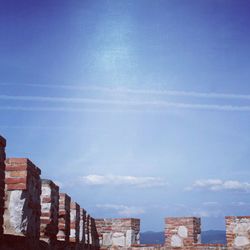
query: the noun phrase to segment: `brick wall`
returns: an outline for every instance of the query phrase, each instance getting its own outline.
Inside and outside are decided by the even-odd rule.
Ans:
[[[59,204],[59,187],[52,182],[51,180],[43,179],[42,178],[42,182],[41,203],[41,213],[40,222],[41,220],[40,229],[40,238],[48,243],[51,247],[55,246],[57,237],[58,229]]]
[[[0,237],[3,233],[3,223],[4,205],[4,193],[5,181],[4,183],[5,177],[5,171],[4,173],[5,167],[5,163],[4,165],[6,155],[5,154],[6,141],[1,135],[0,137]]]
[[[63,241],[66,245],[69,241],[70,229],[70,205],[71,199],[68,195],[64,193],[60,193],[59,196],[59,209],[58,228],[57,241]]]
[[[165,219],[165,246],[176,247],[183,247],[192,246],[193,244],[200,243],[200,235],[201,231],[200,226],[200,218],[194,217],[170,217]]]
[[[99,237],[100,246],[103,247],[117,246],[124,247],[128,247],[134,244],[139,244],[140,221],[139,219],[128,218],[122,219],[96,219],[95,221],[97,230]]]
[[[79,242],[79,233],[80,227],[79,229],[80,221],[80,207],[77,203],[72,201],[70,205],[70,242],[80,243]]]
[[[100,245],[99,242],[99,238],[96,226],[96,223],[94,218],[90,217],[89,220],[90,218],[90,236],[91,240],[90,241],[92,248],[93,249],[98,249]]]
[[[236,249],[250,249],[250,216],[228,216],[225,218],[226,222],[226,231],[227,245],[229,248]]]
[[[41,184],[40,175],[41,171],[28,159],[24,158],[10,158],[6,160],[5,183],[5,201],[4,224],[4,234],[10,234],[20,236],[25,236],[27,240],[27,249],[31,248],[32,250],[37,245],[39,241],[40,231],[40,217],[41,209],[40,204]]]
[[[80,209],[80,216],[79,231],[79,239],[80,245],[81,243],[84,247],[85,243],[85,227],[86,217],[86,213],[85,209],[81,208]]]
[[[85,229],[85,244],[86,250],[90,244],[90,226],[89,228],[90,220],[90,215],[88,214],[86,214]]]

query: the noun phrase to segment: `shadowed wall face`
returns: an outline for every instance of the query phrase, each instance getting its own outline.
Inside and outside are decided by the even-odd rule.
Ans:
[[[71,199],[68,195],[64,193],[60,193],[59,196],[59,213],[58,226],[59,230],[57,236],[57,240],[61,241],[65,241],[66,243],[69,241],[70,229],[70,205]]]
[[[56,185],[50,180],[42,179],[42,191],[40,199],[41,199],[41,216],[40,233],[40,237],[44,240],[51,245],[54,245],[56,240],[56,236],[58,232],[58,224],[59,196],[59,187]]]
[[[5,181],[4,183],[5,175],[5,171],[4,173],[5,167],[5,156],[6,158],[5,151],[6,141],[1,135],[0,137],[0,235],[2,235],[3,231],[2,224],[3,226],[3,222],[4,204],[4,191]]]
[[[77,203],[72,201],[70,205],[70,242],[74,242],[79,243],[79,234],[80,216],[80,207]]]
[[[79,231],[79,242],[84,245],[85,243],[85,229],[86,215],[86,211],[82,208],[80,208],[80,216]]]
[[[9,234],[22,236],[26,236],[27,242],[29,246],[34,248],[38,242],[40,234],[40,218],[41,208],[40,204],[41,184],[40,176],[41,172],[29,159],[23,158],[10,158],[6,160],[5,183],[5,201],[4,224],[4,233]]]

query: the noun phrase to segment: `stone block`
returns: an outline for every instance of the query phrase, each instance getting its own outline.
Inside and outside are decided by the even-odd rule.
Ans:
[[[41,208],[40,204],[41,184],[40,176],[41,172],[29,159],[23,158],[10,158],[6,160],[6,169],[5,173],[6,177],[5,188],[5,201],[4,224],[4,234],[9,234],[19,236],[25,236],[27,240],[27,249],[34,249],[39,242],[40,230],[40,222]],[[22,174],[26,177],[17,177],[19,171],[22,171]]]
[[[70,242],[80,243],[79,242],[79,237],[80,227],[79,229],[80,221],[80,207],[77,203],[72,201],[70,205]]]
[[[42,179],[42,190],[40,198],[41,202],[41,215],[40,220],[41,218],[40,231],[40,238],[48,243],[52,249],[55,244],[57,238],[58,228],[59,205],[59,188],[55,183],[50,180]]]
[[[230,249],[230,247],[234,249],[250,249],[250,216],[228,216],[225,218],[226,222],[226,231],[227,245]]]
[[[195,244],[200,243],[200,236],[201,232],[200,223],[200,218],[194,217],[170,217],[165,219],[165,246],[170,247],[178,247],[180,248],[185,247],[189,247]]]
[[[69,242],[70,228],[70,205],[71,199],[68,195],[64,193],[60,193],[59,196],[59,212],[58,225],[58,229],[57,240],[62,241]]]

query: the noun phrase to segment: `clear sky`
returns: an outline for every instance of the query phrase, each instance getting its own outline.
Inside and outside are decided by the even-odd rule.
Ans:
[[[163,218],[169,216],[202,216],[203,229],[224,229],[224,215],[250,215],[250,174],[249,170],[250,152],[249,126],[250,120],[250,31],[249,0],[101,0],[46,0],[40,1],[0,0],[0,134],[7,138],[7,156],[28,157],[42,169],[42,176],[57,181],[62,191],[66,192],[94,217],[140,217],[142,230],[163,231]]]

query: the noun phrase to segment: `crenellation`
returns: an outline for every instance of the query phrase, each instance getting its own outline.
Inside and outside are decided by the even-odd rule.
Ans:
[[[79,231],[79,242],[83,247],[85,244],[85,230],[86,214],[86,210],[82,208],[80,208],[80,216]]]
[[[98,232],[100,245],[103,247],[110,247],[114,246],[123,247],[129,247],[134,244],[139,244],[140,221],[139,219],[129,218],[122,218],[118,219],[97,219],[95,220],[97,231]]]
[[[59,193],[59,188],[53,181],[45,179],[40,179],[41,170],[27,158],[6,158],[5,152],[6,140],[0,136],[0,249],[17,250],[31,250],[35,249],[40,250],[107,250],[111,249],[130,250],[242,250],[250,250],[250,216],[226,216],[226,232],[227,244],[202,244],[200,236],[201,232],[201,223],[200,218],[194,217],[170,217],[165,219],[165,245],[150,245],[140,244],[140,219],[130,218],[106,219],[96,219],[91,216],[65,193]]]
[[[19,236],[25,236],[27,240],[26,243],[28,248],[33,248],[37,246],[39,241],[40,231],[40,216],[41,212],[40,199],[41,190],[40,169],[35,166],[29,159],[23,158],[10,158],[6,160],[5,183],[5,200],[4,223],[4,234],[9,234]],[[23,175],[23,177],[19,177],[19,175]]]
[[[60,241],[61,241],[66,244],[69,242],[70,228],[70,204],[71,200],[70,196],[64,193],[60,193],[59,196],[59,212],[58,225],[58,229],[57,240]]]
[[[79,237],[80,227],[79,229],[80,221],[80,205],[73,201],[71,201],[70,206],[70,242],[79,243]]]
[[[235,249],[246,249],[244,248],[250,249],[250,216],[228,216],[225,218],[226,222],[226,230],[227,246],[232,248]]]
[[[49,244],[50,248],[53,248],[56,244],[58,229],[59,206],[59,188],[53,181],[45,179],[42,179],[42,190],[40,198],[41,202],[41,214],[40,221],[41,219],[40,228],[40,238]]]
[[[201,231],[200,222],[200,218],[194,217],[181,217],[177,218],[173,217],[170,217],[165,219],[165,244],[166,246],[177,247],[184,247],[191,246],[194,244],[200,243],[200,235]]]

